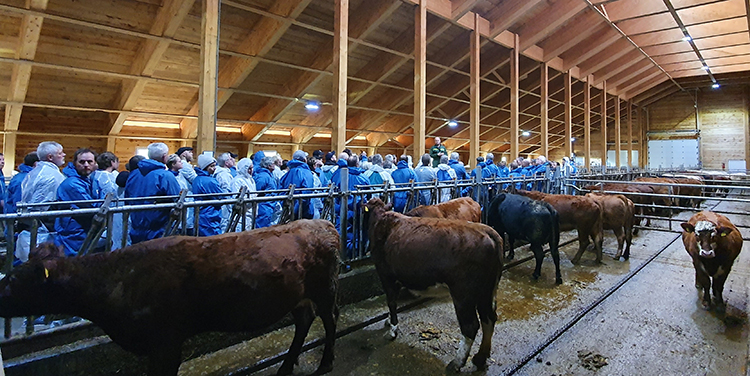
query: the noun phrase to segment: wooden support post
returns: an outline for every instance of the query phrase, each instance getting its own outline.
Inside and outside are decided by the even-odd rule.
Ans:
[[[8,177],[12,176],[12,172],[15,165],[16,148],[17,132],[7,132],[3,138],[3,154],[5,158],[5,166],[3,169],[3,174]]]
[[[247,158],[251,158],[255,152],[254,144],[250,142],[247,144],[246,154],[245,154]],[[240,155],[242,155],[241,153]]]
[[[641,158],[642,162],[641,167],[646,169],[648,166],[648,158],[647,131],[649,126],[648,111],[648,107],[640,110],[644,112],[641,114],[639,113],[640,136],[639,140],[640,144]]]
[[[602,156],[601,161],[602,171],[606,170],[607,154],[607,102],[606,81],[602,82],[601,103],[600,115],[601,119],[601,138],[602,136],[601,144]],[[588,75],[588,80],[593,83],[593,75]]]
[[[628,134],[627,141],[628,145],[627,152],[627,165],[631,170],[633,167],[632,153],[633,149],[633,118],[632,114],[633,110],[633,104],[632,100],[628,100],[627,105],[627,128]]]
[[[591,167],[591,138],[590,140],[591,132],[591,86],[590,77],[588,77],[584,85],[584,151],[585,155],[584,162],[584,168],[590,171]]]
[[[571,157],[574,151],[572,141],[573,134],[572,133],[572,78],[570,72],[563,74],[564,82],[564,107],[564,115],[565,139],[564,144],[565,156]]]
[[[548,104],[548,64],[542,61],[541,65],[540,88],[540,109],[541,143],[541,155],[548,157],[549,155],[549,144],[548,129],[549,125]]]
[[[474,28],[471,33],[470,52],[471,57],[470,66],[470,73],[471,77],[470,82],[470,143],[469,163],[474,164],[479,154],[480,112],[481,93],[480,92],[480,59],[481,41],[478,27],[479,15],[474,13]]]
[[[519,156],[519,71],[519,65],[520,43],[518,34],[514,34],[514,47],[511,51],[510,62],[510,147],[511,161]]]
[[[206,151],[215,151],[216,143],[216,129],[218,82],[218,61],[220,0],[203,0],[201,55],[201,70],[199,94],[198,134],[196,155]]]
[[[349,0],[336,0],[335,6],[334,27],[333,72],[334,73],[333,84],[333,113],[332,126],[331,149],[340,154],[346,147],[347,92],[348,56],[348,31],[349,9]]]
[[[621,123],[620,118],[621,114],[620,107],[620,99],[619,95],[614,97],[615,105],[615,127],[614,131],[615,153],[615,164],[618,170],[620,169],[621,165],[620,157],[621,149]]]
[[[414,134],[413,147],[414,165],[417,166],[421,157],[425,152],[426,102],[426,91],[427,73],[426,69],[427,21],[427,0],[419,0],[419,4],[415,9],[415,38],[414,61],[414,123],[413,128]]]
[[[107,137],[107,144],[106,151],[108,151],[114,153],[115,153],[117,137],[112,135],[111,135]]]
[[[743,88],[743,118],[744,124],[745,154],[745,165],[746,170],[750,168],[750,118],[748,115],[748,89],[745,85]]]

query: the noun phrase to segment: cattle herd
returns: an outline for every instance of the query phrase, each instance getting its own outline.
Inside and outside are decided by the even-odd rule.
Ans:
[[[61,250],[49,243],[36,247],[28,262],[16,268],[0,282],[0,315],[5,318],[46,314],[66,314],[86,318],[103,329],[115,343],[134,353],[147,356],[149,376],[176,375],[181,361],[181,346],[187,338],[205,331],[251,331],[267,327],[291,313],[296,328],[292,343],[278,375],[290,375],[315,316],[321,317],[325,331],[323,356],[316,375],[332,370],[338,313],[339,235],[332,224],[324,220],[298,220],[285,225],[202,238],[177,236],[143,242],[115,252],[65,258]],[[643,211],[645,203],[661,207],[697,205],[694,199],[678,196],[701,196],[680,184],[697,184],[693,178],[637,178],[638,184],[618,182],[586,187],[591,190],[620,192],[615,194],[593,192],[582,196],[544,194],[537,192],[500,192],[486,206],[487,225],[480,223],[483,208],[471,198],[460,198],[436,205],[419,207],[403,215],[390,210],[391,206],[374,197],[363,206],[369,241],[369,252],[386,295],[389,313],[387,337],[396,338],[399,332],[395,301],[401,287],[420,290],[436,284],[448,285],[463,339],[448,369],[457,371],[465,365],[478,330],[482,329],[482,343],[471,361],[479,368],[485,367],[497,318],[495,298],[505,259],[513,259],[516,240],[528,242],[537,262],[532,277],[540,278],[545,245],[549,246],[554,263],[556,284],[562,284],[558,251],[560,231],[577,229],[579,248],[572,262],[578,263],[584,252],[593,247],[597,261],[601,261],[603,230],[613,230],[619,245],[614,259],[628,260],[637,210]],[[703,306],[724,310],[723,286],[742,245],[742,234],[725,216],[704,210],[683,224],[682,240],[696,270],[696,287],[703,290]]]

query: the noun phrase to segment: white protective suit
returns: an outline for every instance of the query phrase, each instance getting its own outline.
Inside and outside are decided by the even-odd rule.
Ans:
[[[256,197],[256,185],[252,176],[248,173],[248,169],[252,164],[252,160],[248,158],[242,158],[237,164],[237,176],[232,179],[230,186],[230,191],[234,193],[239,191],[244,186],[249,193],[249,197]],[[252,205],[248,204],[245,213],[245,218],[246,230],[250,230],[251,228],[254,215]],[[242,231],[242,224],[240,220],[234,230],[235,231]]]
[[[60,172],[60,168],[53,163],[48,161],[39,161],[36,166],[24,179],[21,185],[22,197],[20,202],[29,204],[47,202],[54,202],[57,198],[56,194],[58,186],[65,180],[65,176]],[[16,257],[23,262],[28,261],[31,238],[31,234],[28,230],[24,230],[19,235],[17,242],[15,253]],[[47,241],[49,237],[49,230],[40,221],[39,224],[36,245]],[[39,206],[28,209],[30,211],[48,211],[51,206]]]

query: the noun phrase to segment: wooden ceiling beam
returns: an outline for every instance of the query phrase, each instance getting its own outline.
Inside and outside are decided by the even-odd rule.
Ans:
[[[578,13],[586,9],[587,4],[580,0],[558,0],[548,7],[537,17],[532,22],[528,22],[519,28],[518,33],[520,44],[520,51],[524,51],[547,37],[556,30],[561,27]]]
[[[629,41],[623,38],[606,48],[596,55],[590,58],[578,65],[582,77],[591,74],[628,53],[635,50],[635,49]]]
[[[402,2],[391,0],[374,0],[365,2],[350,14],[350,20],[366,20],[350,31],[349,38],[360,39],[379,26]],[[300,97],[324,77],[319,73],[303,71],[290,78],[284,86],[284,95],[296,98]],[[289,108],[291,108],[296,102],[277,98],[271,98],[259,110],[249,117],[250,121],[276,122]],[[333,46],[332,41],[326,41],[317,51],[316,55],[312,59],[310,66],[316,69],[329,70],[333,62]],[[245,139],[255,141],[270,126],[251,123],[246,123],[242,128],[242,132]],[[373,9],[380,9],[380,17],[373,17]],[[354,44],[349,50],[351,54],[358,45]],[[382,6],[374,6],[378,4]]]
[[[622,35],[613,29],[608,24],[598,28],[596,33],[576,45],[576,46],[560,55],[560,57],[563,61],[563,67],[562,71],[567,71],[588,59],[594,56],[609,46],[621,39]]]
[[[451,17],[453,22],[457,21],[472,10],[473,8],[483,0],[450,0],[451,6]]]
[[[628,68],[616,75],[607,80],[607,81],[611,88],[618,87],[623,83],[655,67],[648,59],[644,59]]]
[[[501,34],[517,22],[525,15],[545,0],[504,0],[487,15],[490,22],[490,30],[489,37],[494,38]]]
[[[374,82],[370,83],[358,81],[351,82],[348,90],[350,94],[356,93],[356,96],[350,100],[350,104],[356,104],[381,82],[386,79],[410,59],[402,56],[382,51],[374,58],[352,76]],[[413,30],[409,28],[403,32],[388,45],[388,48],[398,51],[405,54],[412,54],[415,40]],[[427,39],[428,44],[436,38],[443,34],[451,25],[447,22],[428,22]]]
[[[639,50],[632,50],[625,55],[608,64],[608,65],[594,72],[594,85],[597,85],[603,81],[608,79],[637,63],[644,60],[647,60]]]
[[[193,6],[195,0],[167,0],[158,11],[149,33],[154,35],[172,38]],[[158,64],[171,43],[167,40],[159,40],[147,39],[142,42],[130,68],[130,74],[141,76],[151,77],[155,71]],[[127,111],[132,110],[146,87],[147,81],[142,79],[123,80],[118,94],[113,103],[115,108]],[[108,135],[115,135],[119,134],[127,117],[125,113],[111,115],[107,130]]]
[[[657,80],[658,76],[664,73],[658,69],[654,68],[644,72],[639,75],[634,77],[629,80],[622,83],[617,86],[617,94],[626,96],[629,98],[628,92],[632,92],[632,88],[633,89],[644,83],[656,81],[660,82],[662,80]]]
[[[631,97],[639,94],[647,90],[651,87],[658,84],[666,81],[667,79],[656,75],[655,79],[647,80],[631,89],[626,93]]]
[[[586,10],[573,18],[568,24],[566,28],[555,33],[540,43],[539,46],[544,50],[544,62],[547,62],[565,52],[592,35],[599,29],[598,25],[602,22],[600,16],[593,11]]]
[[[30,15],[24,15],[22,18],[15,58],[25,60],[33,61],[37,50],[43,21],[43,17]],[[24,102],[28,90],[32,69],[32,65],[26,64],[14,64],[12,69],[10,86],[7,99],[14,102]],[[18,130],[23,106],[18,104],[6,105],[4,129],[7,131],[14,131]],[[43,11],[47,8],[48,0],[27,0],[26,4],[28,8],[39,11]]]

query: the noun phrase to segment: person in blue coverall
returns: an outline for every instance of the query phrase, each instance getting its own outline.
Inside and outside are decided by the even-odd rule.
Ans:
[[[167,145],[163,143],[153,143],[148,146],[148,158],[138,162],[138,167],[129,174],[125,189],[125,198],[132,198],[162,196],[178,196],[181,188],[174,175],[166,169],[166,163],[169,153]],[[169,217],[170,209],[137,210],[130,214],[131,226],[129,233],[132,245],[134,244],[163,236]],[[144,200],[129,201],[128,205],[147,205],[159,202],[159,200],[152,199]]]
[[[402,155],[399,159],[396,170],[391,173],[393,179],[395,184],[406,183],[412,180],[416,182],[417,180],[416,174],[408,167],[408,159],[406,155]],[[406,208],[409,192],[405,191],[395,192],[393,198],[394,211],[401,213],[412,208]],[[397,186],[397,188],[404,187],[408,185],[402,184]]]
[[[359,167],[360,160],[358,156],[355,155],[348,157],[346,169],[340,168],[336,171],[340,174],[336,174],[332,180],[340,192],[341,190],[341,171],[348,171],[348,187],[349,191],[353,191],[358,190],[357,185],[369,185],[370,183],[368,179],[364,177],[363,172]],[[350,195],[347,200],[347,224],[346,228],[347,234],[347,256],[351,257],[358,244],[356,243],[354,235],[355,225],[355,213],[358,207],[366,202],[369,197],[360,195]],[[341,200],[337,199],[335,205],[335,210],[337,215],[336,224],[337,228],[340,228],[340,220],[339,215],[341,208]],[[367,233],[363,233],[364,241],[366,242]],[[339,161],[344,159],[340,157]]]
[[[36,165],[39,160],[36,152],[31,152],[24,157],[24,162],[17,167],[19,173],[12,177],[8,185],[6,204],[5,203],[4,210],[5,213],[16,213],[16,203],[21,200],[21,183],[28,174]]]
[[[293,153],[292,160],[288,162],[289,171],[280,179],[280,189],[288,189],[290,185],[295,185],[295,194],[300,194],[313,193],[309,188],[314,188],[314,183],[313,174],[306,161],[306,154],[303,150],[298,150]],[[313,219],[314,215],[314,208],[311,204],[311,198],[300,200],[295,200],[292,220],[301,219]],[[300,201],[302,206],[300,217],[299,212]]]
[[[57,201],[83,201],[100,199],[98,179],[93,178],[93,174],[96,170],[96,156],[94,152],[86,148],[77,150],[74,156],[74,161],[69,163],[62,171],[66,178],[57,188]],[[65,217],[58,217],[55,222],[55,229],[57,233],[54,239],[55,246],[62,247],[66,256],[70,257],[78,254],[91,227],[93,215]],[[96,204],[71,204],[65,207],[61,207],[57,209],[69,209],[90,208],[100,206]],[[101,245],[94,248],[100,248],[105,244],[100,241]]]
[[[192,190],[195,195],[206,194],[213,194],[228,193],[220,185],[219,181],[213,176],[217,163],[216,159],[206,154],[201,154],[198,158],[198,165],[195,170],[197,176],[193,182]],[[222,205],[201,205],[199,215],[199,236],[211,236],[223,233],[222,224],[222,213],[221,209]],[[196,200],[200,201],[222,199],[220,195],[219,197],[197,197]]]
[[[253,178],[255,180],[258,197],[262,197],[267,194],[262,191],[277,190],[278,186],[276,180],[271,171],[274,168],[275,156],[271,156],[262,158],[257,168],[254,169]],[[274,212],[280,209],[278,201],[265,201],[258,204],[258,212],[256,216],[256,228],[268,227],[274,224]]]

